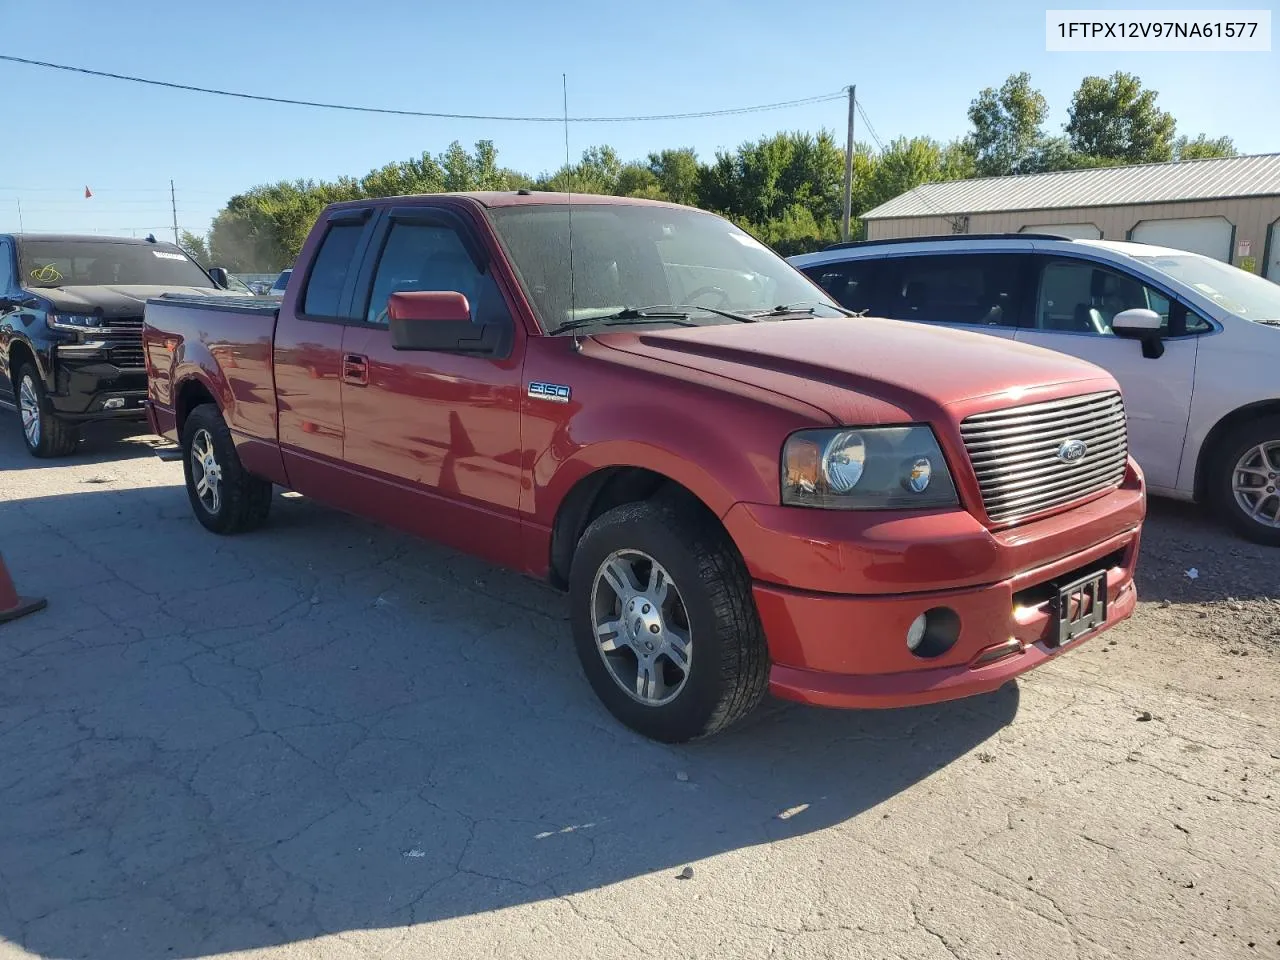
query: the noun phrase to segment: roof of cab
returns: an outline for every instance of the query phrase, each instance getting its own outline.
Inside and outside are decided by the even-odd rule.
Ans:
[[[456,198],[470,200],[488,208],[534,205],[565,204],[571,202],[575,205],[630,205],[668,208],[693,209],[677,204],[643,198],[596,194],[534,191],[472,191],[406,195],[345,201],[331,205],[335,208],[367,206],[371,203],[384,204],[407,201],[447,198]]]

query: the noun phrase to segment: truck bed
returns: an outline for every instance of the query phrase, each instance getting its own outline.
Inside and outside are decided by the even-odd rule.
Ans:
[[[279,299],[173,294],[147,300],[144,314],[143,343],[148,373],[148,416],[155,430],[176,443],[185,415],[193,406],[203,402],[216,402],[239,442],[250,441],[275,447],[277,416],[273,362],[273,338],[280,307]]]

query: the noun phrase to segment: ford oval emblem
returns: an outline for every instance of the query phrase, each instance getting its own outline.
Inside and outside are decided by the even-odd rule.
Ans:
[[[1085,442],[1077,439],[1069,439],[1062,442],[1058,448],[1056,454],[1057,458],[1064,463],[1071,464],[1079,462],[1086,456],[1088,449]]]

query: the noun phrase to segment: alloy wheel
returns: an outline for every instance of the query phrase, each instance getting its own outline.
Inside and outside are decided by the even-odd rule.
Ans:
[[[693,650],[687,611],[678,589],[666,569],[648,554],[637,550],[619,550],[607,557],[597,570],[591,594],[591,618],[598,651],[615,683],[641,705],[656,707],[671,702],[680,694],[688,680]]]
[[[1267,527],[1280,528],[1280,439],[1260,443],[1249,449],[1239,458],[1232,472],[1232,489],[1237,506],[1253,521]]]

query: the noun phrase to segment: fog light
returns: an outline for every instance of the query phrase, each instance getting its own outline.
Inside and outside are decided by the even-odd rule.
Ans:
[[[960,627],[960,617],[953,609],[946,607],[936,607],[928,610],[914,619],[907,631],[906,640],[909,651],[914,655],[921,658],[934,658],[943,655],[953,647],[958,638]]]
[[[912,622],[908,629],[906,637],[906,643],[909,650],[915,652],[924,638],[928,620],[926,614],[921,614]]]
[[[124,407],[125,403],[124,398],[118,397],[113,397],[104,401],[103,405],[103,409],[119,409]]]

